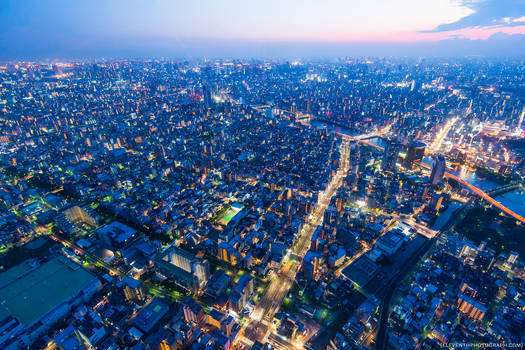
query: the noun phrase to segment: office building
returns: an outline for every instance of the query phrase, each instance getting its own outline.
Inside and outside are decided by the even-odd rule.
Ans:
[[[417,163],[422,161],[425,153],[425,149],[426,145],[423,143],[418,141],[411,141],[407,147],[407,151],[406,156],[403,162],[403,166],[407,169],[413,169]]]
[[[384,235],[379,238],[376,243],[376,247],[387,255],[390,255],[396,253],[403,243],[404,239],[403,235],[396,230],[391,230]]]
[[[446,163],[445,159],[443,155],[438,155],[434,160],[431,172],[429,179],[430,184],[433,186],[439,186],[441,183],[443,179],[446,169]]]
[[[202,307],[198,304],[195,301],[191,296],[187,296],[184,300],[182,304],[183,304],[183,308],[184,318],[187,323],[194,324],[200,324],[204,320],[205,314]]]
[[[153,298],[152,300],[141,309],[133,319],[132,324],[135,327],[146,334],[150,332],[159,321],[167,314],[169,310],[169,306],[157,298]]]
[[[212,99],[211,92],[209,87],[205,85],[204,84],[202,88],[203,96],[204,108],[211,108],[212,104]]]
[[[113,250],[119,249],[127,244],[136,236],[138,232],[134,229],[128,226],[117,221],[115,221],[97,230],[97,234],[104,247]]]
[[[392,139],[385,139],[386,142],[384,150],[381,169],[384,171],[395,172],[396,170],[396,164],[398,159],[399,153],[401,146],[396,140]]]
[[[518,261],[519,255],[520,254],[515,251],[511,251],[509,255],[509,256],[506,261],[506,265],[510,267],[514,266]]]

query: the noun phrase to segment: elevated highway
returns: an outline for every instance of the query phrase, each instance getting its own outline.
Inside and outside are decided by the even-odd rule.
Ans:
[[[525,223],[525,218],[511,210],[493,198],[488,194],[484,191],[477,187],[449,172],[445,172],[445,177],[456,180],[458,182],[475,194],[486,200],[488,202],[499,209],[503,212],[513,217],[520,222]],[[382,147],[367,141],[368,140],[363,139],[339,132],[334,132],[334,133],[351,140],[354,140],[380,150],[384,150],[384,148]],[[304,126],[314,127],[313,125],[307,122],[303,121],[296,121]],[[432,167],[430,165],[419,162],[418,164],[422,167],[429,169]],[[290,111],[283,111],[292,116],[297,116],[297,113]],[[290,118],[289,117],[285,115],[286,118]]]
[[[508,208],[498,201],[493,198],[488,194],[484,191],[453,174],[449,172],[445,172],[445,177],[452,179],[456,181],[468,189],[473,193],[479,196],[491,204],[499,209],[503,212],[513,217],[520,222],[525,223],[525,217],[522,216]],[[346,134],[340,132],[336,132],[336,134],[349,139],[354,140],[369,146],[381,150],[385,149],[382,147],[362,139]],[[417,164],[424,168],[431,169],[430,165],[420,162]],[[301,122],[302,125],[313,126],[310,124],[305,122]]]

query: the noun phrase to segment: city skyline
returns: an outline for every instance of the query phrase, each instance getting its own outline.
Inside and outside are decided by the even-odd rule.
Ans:
[[[0,349],[85,350],[151,349],[164,350],[432,350],[460,348],[522,348],[525,340],[525,0],[196,0],[189,2],[174,0],[4,0],[0,8]]]
[[[525,266],[525,157],[523,119],[525,115],[523,60],[444,58],[422,60],[366,57],[328,62],[249,59],[243,60],[79,60],[75,62],[11,62],[0,66],[0,293],[0,345],[6,349],[46,349],[84,348],[110,350],[125,348],[268,350],[440,349],[447,343],[524,344]]]

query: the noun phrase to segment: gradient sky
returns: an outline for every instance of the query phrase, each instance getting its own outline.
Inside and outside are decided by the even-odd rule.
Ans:
[[[328,44],[371,43],[394,44],[426,43],[461,38],[475,40],[486,39],[496,33],[525,34],[525,0],[240,0],[2,0],[0,4],[0,48],[5,56],[63,55],[101,52],[120,49],[123,54],[154,48],[161,50],[174,45],[191,53],[193,42],[199,42],[202,47],[219,42],[243,45],[297,43]]]

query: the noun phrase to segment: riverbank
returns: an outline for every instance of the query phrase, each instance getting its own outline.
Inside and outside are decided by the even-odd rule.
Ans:
[[[525,225],[517,224],[515,220],[507,216],[500,215],[500,211],[494,208],[487,208],[481,205],[477,205],[467,210],[464,217],[455,227],[457,232],[463,234],[477,245],[482,241],[486,241],[488,246],[498,252],[518,251],[521,255],[525,254]]]

